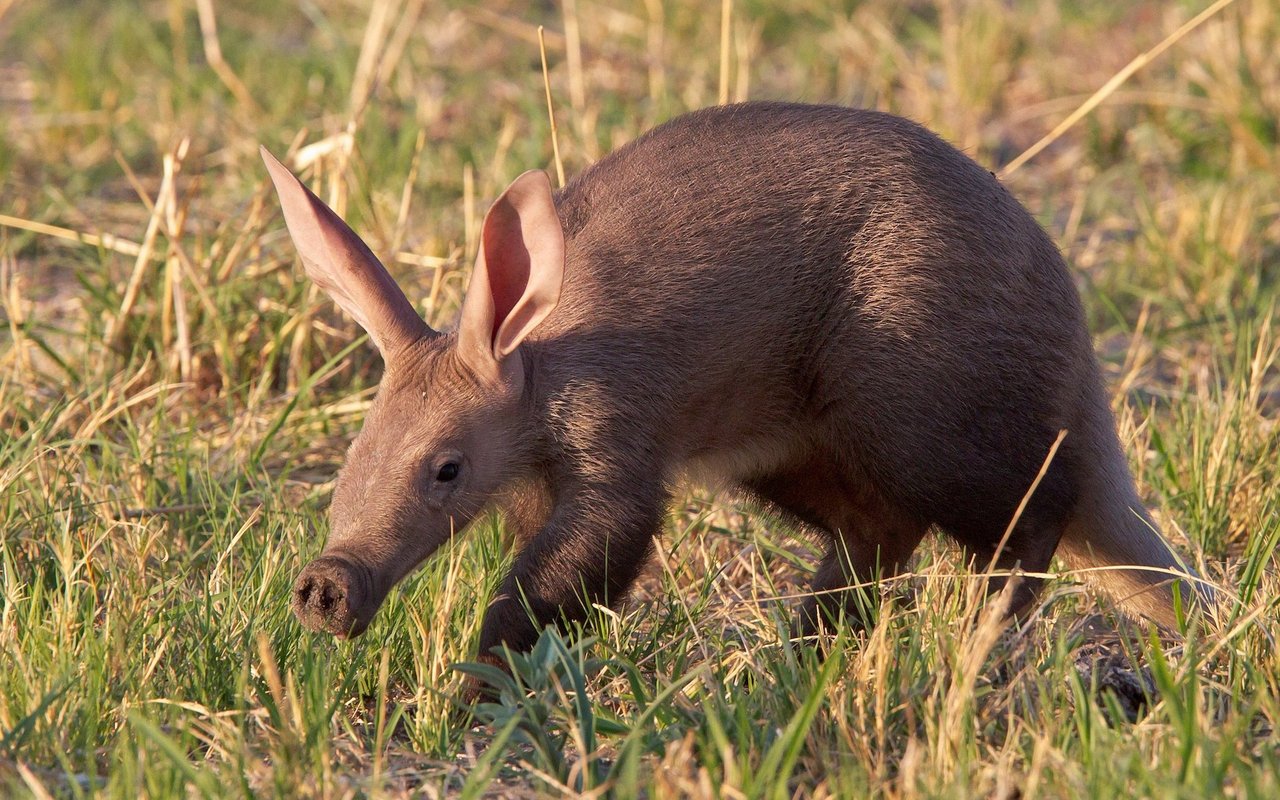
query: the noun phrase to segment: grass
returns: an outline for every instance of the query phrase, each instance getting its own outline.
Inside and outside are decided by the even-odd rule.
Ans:
[[[786,98],[880,107],[922,120],[995,170],[1013,160],[1121,70],[1205,7],[1202,3],[734,2],[726,30],[717,3],[468,3],[385,0],[267,5],[120,0],[92,4],[0,1],[0,708],[0,794],[23,796],[312,796],[485,795],[1023,797],[1273,797],[1280,793],[1280,680],[1275,552],[1280,536],[1276,311],[1280,226],[1280,7],[1241,0],[1186,34],[1006,180],[1062,246],[1077,274],[1138,482],[1172,538],[1228,590],[1222,620],[1174,645],[1149,639],[1064,575],[1024,626],[1008,630],[980,610],[974,582],[940,542],[924,549],[911,576],[890,586],[875,629],[830,642],[824,658],[789,639],[792,607],[814,562],[809,544],[726,498],[684,492],[637,597],[575,638],[548,632],[503,686],[503,700],[468,712],[454,703],[483,609],[509,556],[500,523],[484,520],[401,585],[362,640],[342,644],[302,633],[287,609],[292,577],[322,546],[331,480],[376,386],[381,364],[355,327],[301,278],[255,148],[302,153],[307,177],[368,238],[430,321],[447,324],[458,307],[485,204],[522,169],[553,166],[536,30],[544,24],[561,152],[569,174],[659,121],[721,98]]]

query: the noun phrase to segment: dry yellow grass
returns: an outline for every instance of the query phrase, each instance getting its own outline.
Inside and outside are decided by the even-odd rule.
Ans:
[[[422,0],[330,0],[262,7],[205,0],[112,0],[95,4],[0,2],[0,794],[369,796],[608,794],[665,797],[1277,796],[1276,543],[1280,540],[1275,315],[1280,237],[1280,8],[1274,3],[829,2],[427,3]],[[585,650],[549,636],[520,675],[529,696],[470,719],[451,699],[504,556],[501,526],[486,521],[400,588],[361,643],[334,645],[304,636],[287,612],[290,579],[321,543],[330,481],[370,399],[381,365],[350,323],[300,277],[256,154],[258,143],[291,155],[310,183],[366,236],[432,323],[447,324],[459,304],[486,204],[520,170],[554,167],[547,87],[567,175],[675,113],[728,99],[781,98],[877,107],[919,119],[998,172],[1060,243],[1077,273],[1139,483],[1177,543],[1228,589],[1221,621],[1167,646],[1105,616],[1069,575],[1052,584],[1032,619],[1010,631],[982,612],[974,579],[941,544],[922,554],[912,575],[890,584],[877,628],[830,644],[825,662],[788,639],[790,611],[811,563],[808,544],[732,501],[691,489],[676,511],[642,591],[620,613],[600,613]],[[575,675],[590,687],[586,714],[566,694]]]

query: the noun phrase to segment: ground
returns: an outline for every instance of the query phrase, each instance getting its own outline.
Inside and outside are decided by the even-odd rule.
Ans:
[[[0,793],[22,796],[535,796],[1270,797],[1280,794],[1275,546],[1280,539],[1275,315],[1280,232],[1280,5],[1264,0],[1173,2],[679,2],[323,0],[294,4],[112,0],[94,3],[0,0],[0,706]],[[731,497],[684,489],[641,590],[618,612],[600,612],[584,639],[547,633],[498,702],[469,711],[455,702],[483,608],[509,555],[501,521],[486,519],[399,587],[362,640],[341,644],[303,632],[288,611],[292,577],[322,546],[332,478],[373,394],[382,364],[355,326],[302,278],[256,150],[263,143],[283,156],[364,235],[434,325],[454,318],[487,202],[525,168],[557,169],[538,41],[542,25],[559,160],[568,175],[648,128],[685,110],[746,97],[831,102],[890,110],[925,123],[997,173],[1059,243],[1077,278],[1138,486],[1175,546],[1223,589],[1217,620],[1192,620],[1184,636],[1152,637],[1067,573],[1053,581],[1033,614],[1014,627],[985,614],[977,582],[943,542],[929,542],[907,576],[886,586],[878,625],[813,648],[791,640],[791,616],[815,559],[807,539]]]

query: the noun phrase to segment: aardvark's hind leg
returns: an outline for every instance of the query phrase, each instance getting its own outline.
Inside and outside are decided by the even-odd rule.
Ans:
[[[777,509],[825,534],[830,543],[826,554],[819,566],[812,582],[813,595],[800,608],[801,631],[809,636],[843,618],[857,626],[869,623],[876,598],[868,590],[877,579],[900,573],[928,529],[928,523],[896,509],[871,488],[852,485],[835,464],[815,458],[801,465],[750,480],[745,485],[748,490]]]

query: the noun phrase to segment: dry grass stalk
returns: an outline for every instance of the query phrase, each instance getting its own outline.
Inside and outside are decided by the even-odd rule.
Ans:
[[[426,143],[426,131],[420,131],[416,140],[410,165],[403,184],[400,201],[390,244],[390,251],[395,254],[398,261],[408,224],[412,197],[412,192],[418,176],[421,162],[421,155]]]
[[[133,270],[124,291],[122,302],[106,336],[106,343],[109,348],[119,347],[130,315],[135,305],[149,266],[156,238],[164,221],[167,205],[173,202],[172,196],[175,191],[175,178],[189,149],[190,140],[184,137],[171,153],[166,154],[163,161],[164,165],[161,184],[151,208],[151,214]]]
[[[142,252],[142,245],[109,233],[103,234],[93,234],[15,217],[0,213],[0,226],[9,227],[80,244],[98,248],[128,256],[140,256]]]
[[[1103,102],[1140,69],[1158,57],[1166,50],[1206,21],[1233,4],[1236,0],[1218,0],[1189,20],[1155,46],[1137,56],[1132,60],[1047,134],[997,172],[1002,179],[1011,175],[1055,141]]]
[[[399,20],[400,0],[374,0],[366,26],[352,82],[349,104],[347,134],[354,134],[384,72],[384,63],[388,52],[385,47],[388,31]],[[346,164],[340,163],[338,172],[344,171]]]
[[[206,60],[219,78],[235,98],[240,108],[255,117],[262,115],[262,109],[256,102],[247,88],[224,58],[219,40],[213,0],[196,0],[196,4]]]
[[[558,133],[552,97],[549,72],[547,62],[544,30],[540,25],[538,29],[539,41],[539,48],[546,101],[547,111],[550,127],[551,141],[557,178],[558,186],[563,187],[566,181],[563,163],[561,158],[558,137]]]
[[[0,364],[12,362],[15,377],[20,380],[31,368],[31,361],[27,342],[23,332],[23,327],[27,321],[28,305],[23,296],[22,285],[22,277],[17,271],[17,264],[14,258],[0,254],[0,307],[5,311],[11,338],[11,349],[0,362]]]
[[[730,92],[731,36],[732,30],[733,0],[722,0],[721,8],[719,76],[718,85],[718,104],[723,105],[729,102]]]

